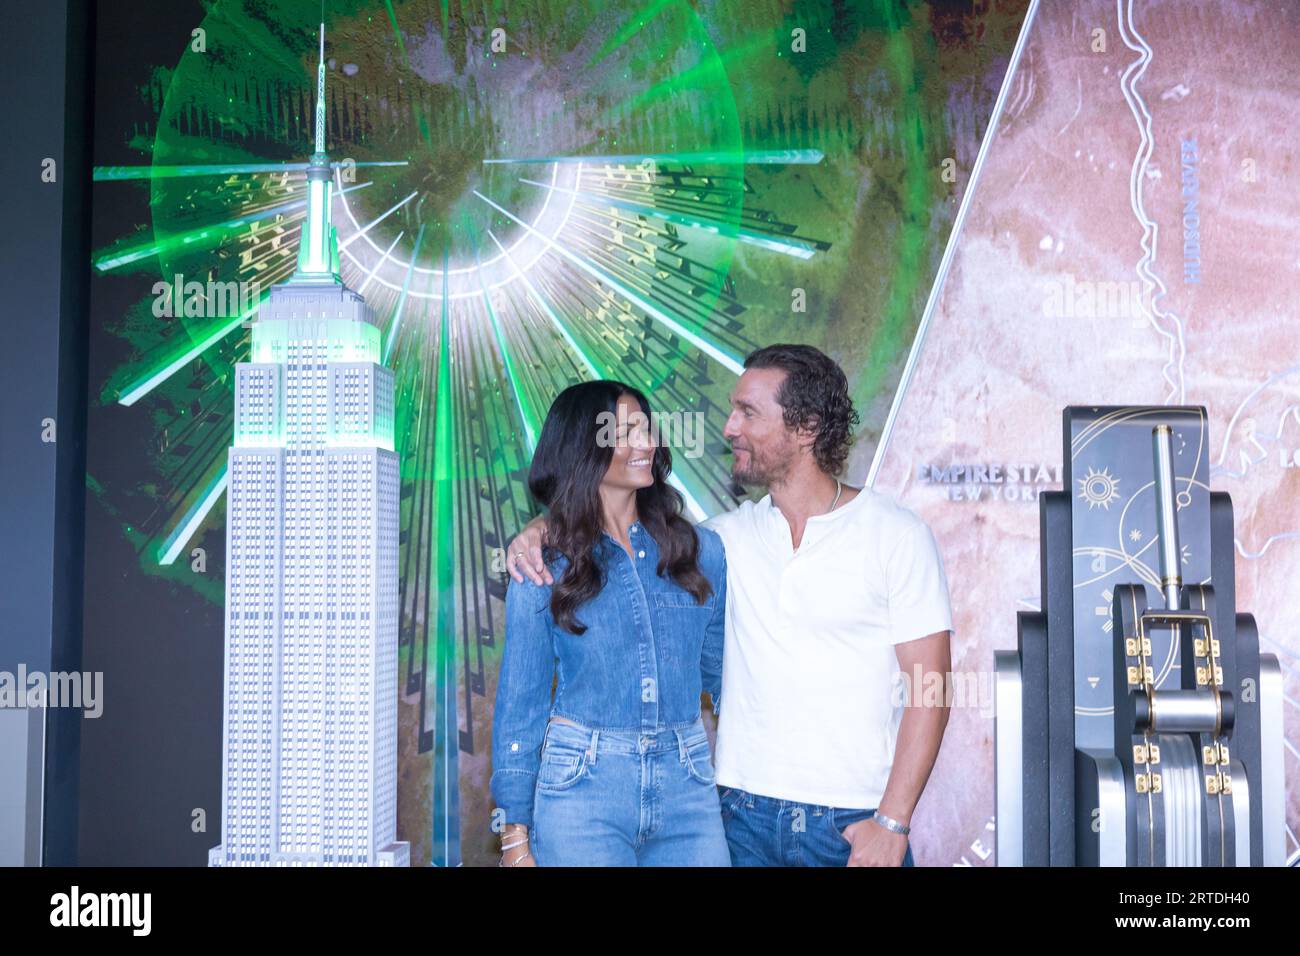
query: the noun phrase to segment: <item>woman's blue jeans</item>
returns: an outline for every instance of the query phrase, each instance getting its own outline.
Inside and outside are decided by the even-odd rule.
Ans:
[[[552,721],[547,726],[536,783],[531,844],[538,866],[730,866],[730,857],[723,826],[710,746],[701,718],[690,725],[666,729],[654,734],[614,733]]]

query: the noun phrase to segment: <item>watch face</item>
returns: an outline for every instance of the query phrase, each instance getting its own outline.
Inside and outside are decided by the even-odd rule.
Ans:
[[[1071,410],[1066,480],[1072,499],[1076,729],[1079,746],[1111,746],[1114,701],[1112,601],[1117,584],[1145,584],[1149,609],[1166,607],[1160,585],[1160,552],[1152,428],[1161,422],[1173,426],[1172,455],[1182,581],[1184,585],[1207,583],[1210,576],[1210,546],[1208,462],[1205,415],[1200,408],[1098,408]],[[1153,683],[1157,688],[1179,686],[1181,679],[1177,645],[1168,628],[1148,632]]]

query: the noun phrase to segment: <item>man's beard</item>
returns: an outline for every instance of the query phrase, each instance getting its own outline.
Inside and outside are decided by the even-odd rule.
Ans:
[[[770,486],[773,482],[781,479],[788,470],[788,461],[778,462],[760,462],[752,449],[746,450],[749,457],[749,465],[743,469],[734,458],[735,452],[733,448],[733,458],[732,479],[735,484],[748,487],[757,486]]]

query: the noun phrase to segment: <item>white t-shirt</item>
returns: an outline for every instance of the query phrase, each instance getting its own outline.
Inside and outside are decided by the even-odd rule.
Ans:
[[[903,710],[895,674],[900,673],[894,645],[952,628],[946,573],[930,527],[917,515],[883,494],[864,487],[853,500],[831,512],[808,518],[798,552],[793,550],[789,525],[769,496],[704,522],[724,539],[728,567],[725,645],[715,760],[717,783],[776,798],[847,808],[877,808],[887,784]]]

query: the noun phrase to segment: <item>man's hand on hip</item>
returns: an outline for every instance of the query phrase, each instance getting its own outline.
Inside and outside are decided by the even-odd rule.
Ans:
[[[907,850],[908,840],[906,835],[892,832],[868,818],[849,825],[842,832],[841,836],[853,846],[847,866],[867,866],[898,867],[902,865]]]

